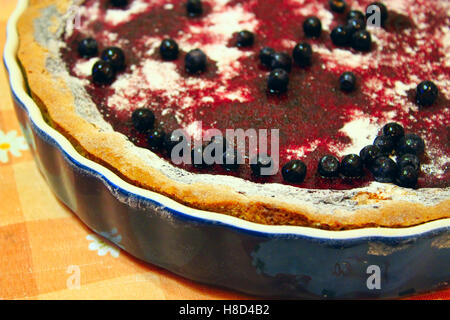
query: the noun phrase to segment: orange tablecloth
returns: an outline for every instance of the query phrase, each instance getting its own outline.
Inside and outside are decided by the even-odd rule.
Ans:
[[[25,143],[16,118],[10,96],[6,73],[2,63],[0,81],[0,299],[245,299],[249,297],[234,292],[197,284],[135,259],[123,251],[104,242],[78,220],[72,212],[56,199],[40,174]],[[0,45],[3,52],[7,19],[15,7],[17,1],[9,0],[0,0]],[[426,299],[450,299],[450,289],[442,292],[416,297]]]

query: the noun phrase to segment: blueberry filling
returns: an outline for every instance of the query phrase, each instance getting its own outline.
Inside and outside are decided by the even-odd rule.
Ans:
[[[382,128],[383,135],[377,138],[372,146],[366,146],[359,154],[361,162],[368,168],[372,168],[376,159],[396,151],[398,169],[411,167],[420,172],[420,161],[417,155],[421,155],[424,151],[425,145],[421,138],[413,134],[406,135],[402,126],[397,123],[389,123]],[[292,69],[292,57],[295,64],[301,67],[311,66],[312,48],[308,43],[302,42],[293,47],[292,56],[279,52],[269,47],[262,48],[258,55],[262,64],[272,69],[267,81],[268,91],[272,93],[282,93],[287,91],[289,83],[289,76],[288,72]],[[92,69],[92,81],[98,85],[109,84],[113,81],[117,73],[125,68],[125,56],[120,48],[109,47],[102,52],[101,57],[103,61],[99,61]],[[132,126],[139,132],[149,134],[148,143],[152,149],[163,148],[170,151],[174,144],[166,142],[168,137],[160,127],[153,130],[155,118],[150,110],[142,108],[151,113],[153,120],[145,124],[146,119],[144,115],[138,116],[132,115]],[[358,14],[354,14],[350,17],[349,26],[337,26],[331,33],[331,39],[335,45],[343,46],[351,43],[355,49],[365,51],[365,48],[356,48],[354,42],[349,41],[352,32],[356,35],[362,31],[367,33],[370,40],[370,33],[364,30],[365,24],[357,10]],[[317,172],[324,177],[330,177],[337,176],[339,172],[346,177],[354,177],[353,173],[348,173],[348,159],[344,158],[342,165],[334,156],[328,156],[328,162],[324,163],[326,156],[319,160]],[[416,95],[417,103],[423,106],[431,105],[437,100],[438,90],[435,84],[430,81],[425,81],[418,85]],[[192,74],[202,72],[206,69],[207,58],[201,50],[197,49],[186,54],[185,67],[187,72]],[[162,60],[175,60],[179,55],[179,49],[177,43],[171,39],[165,39],[161,42],[160,53]],[[98,44],[93,38],[85,38],[78,45],[78,53],[83,57],[88,58],[98,55]],[[350,72],[339,79],[341,91],[352,92],[356,85],[356,76]],[[237,34],[236,46],[241,47],[254,45],[254,36],[251,32],[244,30]],[[284,181],[293,183],[302,179],[288,179],[288,165],[293,166],[293,160],[284,165],[282,173]],[[225,170],[235,170],[239,167],[232,162],[229,167],[224,165]],[[345,4],[345,1],[329,1],[330,6],[335,5]],[[229,152],[230,156],[236,154],[237,150],[233,149]],[[163,136],[162,143],[158,142],[159,136]],[[354,98],[356,94],[345,97],[350,99]],[[293,75],[291,81],[297,80],[296,75]],[[309,33],[305,29],[305,33],[309,36],[315,36]],[[400,172],[395,181],[399,181]],[[306,20],[314,20],[313,16]],[[383,179],[382,173],[378,175]],[[129,60],[131,65],[132,56]],[[332,167],[327,168],[326,164]]]

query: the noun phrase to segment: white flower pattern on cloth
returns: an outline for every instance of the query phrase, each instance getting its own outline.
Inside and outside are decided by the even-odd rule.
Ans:
[[[17,136],[17,131],[13,130],[10,131],[5,134],[1,129],[0,132],[0,163],[8,163],[9,159],[8,153],[10,153],[14,156],[19,158],[22,154],[21,151],[28,150],[28,146],[25,141],[24,137],[20,136]]]
[[[118,258],[120,253],[120,249],[107,243],[96,235],[95,234],[91,234],[86,237],[87,240],[92,241],[89,245],[89,250],[96,251],[99,256],[105,256],[108,252],[113,258]],[[115,243],[120,243],[122,239],[121,235],[117,233],[117,229],[115,228],[110,232],[99,232],[100,235]]]
[[[33,133],[31,127],[28,125],[23,126],[21,123],[19,123],[22,133],[23,131],[24,137],[29,147],[30,145],[32,150],[36,150],[36,145]]]

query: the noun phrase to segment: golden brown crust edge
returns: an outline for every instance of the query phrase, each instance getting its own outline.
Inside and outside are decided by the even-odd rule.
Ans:
[[[309,226],[332,230],[338,230],[371,227],[407,227],[434,220],[450,217],[450,200],[446,199],[437,205],[431,206],[405,201],[384,200],[376,194],[363,194],[357,199],[364,203],[368,197],[379,204],[378,208],[363,208],[346,212],[337,215],[320,213],[309,205],[294,205],[270,198],[242,195],[229,187],[204,184],[185,184],[172,180],[159,171],[148,165],[134,154],[125,152],[125,142],[121,134],[100,132],[96,127],[76,114],[73,95],[62,80],[49,73],[44,66],[49,52],[34,40],[33,20],[40,16],[40,9],[50,5],[57,5],[58,10],[64,12],[70,4],[71,0],[31,0],[29,6],[21,17],[18,24],[19,44],[18,58],[24,68],[25,76],[31,90],[32,97],[49,118],[49,123],[66,137],[82,155],[107,167],[131,184],[160,193],[188,206],[194,208],[226,214],[254,222],[273,225],[290,225]]]

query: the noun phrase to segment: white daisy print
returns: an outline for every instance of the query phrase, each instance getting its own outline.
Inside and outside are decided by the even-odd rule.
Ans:
[[[16,157],[20,157],[22,155],[21,151],[28,150],[28,146],[25,141],[24,137],[20,136],[17,136],[17,132],[14,130],[10,131],[5,134],[1,129],[0,132],[0,163],[7,163],[9,160],[9,153]]]
[[[107,243],[103,240],[94,234],[91,234],[86,237],[87,240],[92,241],[89,245],[89,250],[96,251],[99,256],[104,256],[109,253],[112,257],[117,258],[120,253],[120,249]],[[120,234],[117,234],[117,229],[114,228],[111,232],[100,232],[100,236],[101,235],[106,238],[115,243],[120,243],[122,238]]]
[[[36,145],[33,133],[31,127],[27,125],[26,126],[22,126],[21,122],[20,125],[19,123],[22,133],[23,131],[24,137],[28,145],[31,146],[32,150],[36,150]]]

